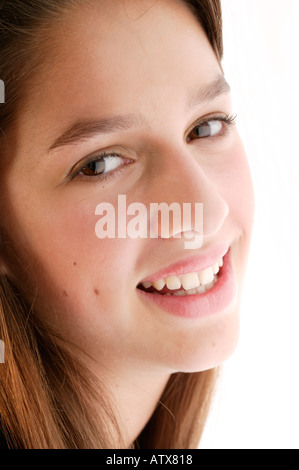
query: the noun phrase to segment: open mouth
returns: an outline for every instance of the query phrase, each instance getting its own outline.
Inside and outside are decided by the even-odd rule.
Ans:
[[[222,274],[223,258],[221,258],[216,263],[202,271],[175,275],[160,279],[153,282],[146,281],[138,284],[137,288],[145,292],[159,295],[178,296],[187,296],[199,294],[204,294],[213,288]]]

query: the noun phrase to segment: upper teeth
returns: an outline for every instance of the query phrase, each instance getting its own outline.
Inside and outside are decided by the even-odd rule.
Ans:
[[[198,272],[193,272],[176,276],[174,275],[164,278],[158,280],[154,282],[147,281],[142,283],[143,287],[147,289],[153,286],[156,290],[160,291],[166,285],[169,290],[174,290],[182,288],[186,290],[195,289],[200,286],[204,286],[209,284],[214,280],[214,275],[219,272],[219,268],[223,266],[223,257],[218,262],[202,271]]]

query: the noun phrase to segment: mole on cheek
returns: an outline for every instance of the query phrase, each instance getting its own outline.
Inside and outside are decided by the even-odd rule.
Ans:
[[[99,290],[98,289],[94,289],[95,296],[96,294],[98,297],[99,293]]]
[[[63,293],[64,296],[68,297],[68,295],[67,291],[64,290]]]

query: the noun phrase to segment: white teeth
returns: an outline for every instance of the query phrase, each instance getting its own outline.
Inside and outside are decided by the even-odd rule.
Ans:
[[[165,295],[182,296],[187,296],[199,294],[203,294],[205,293],[213,287],[217,281],[217,276],[215,275],[213,280],[214,281],[204,286],[200,286],[195,289],[186,290],[182,289],[181,289],[177,291],[172,294],[168,293]]]
[[[142,286],[146,289],[150,288],[152,285],[152,283],[148,281],[146,281],[142,283]]]
[[[214,281],[210,282],[209,284],[207,284],[204,286],[206,291],[210,290],[213,286],[215,282]]]
[[[176,276],[171,276],[167,278],[166,281],[167,288],[171,290],[180,289],[181,287],[181,283],[180,279]]]
[[[186,295],[186,291],[182,289],[173,293],[174,296],[182,296]]]
[[[201,285],[205,285],[208,284],[213,281],[214,276],[212,267],[208,268],[198,274],[199,280]]]
[[[223,258],[220,258],[217,263],[206,269],[198,273],[194,272],[185,274],[178,276],[170,276],[165,279],[160,279],[152,283],[148,281],[143,282],[142,285],[146,290],[152,286],[157,290],[160,291],[164,288],[165,284],[169,290],[177,290],[172,294],[179,296],[179,295],[200,294],[204,293],[211,288],[218,279],[216,275],[218,274],[219,270],[223,265]]]
[[[173,295],[178,296],[194,295],[198,293],[197,290],[198,289],[182,290],[184,289],[177,291],[173,293]]]
[[[212,266],[213,274],[217,274],[219,271],[219,265],[220,264],[216,263]]]
[[[197,294],[197,290],[195,289],[191,289],[186,291],[187,295],[193,295]]]
[[[201,286],[203,285],[200,286],[196,289],[198,294],[202,294],[206,292],[206,290],[205,286]]]
[[[159,291],[162,290],[165,285],[165,283],[164,279],[161,279],[152,283],[153,287]]]
[[[181,281],[182,287],[186,290],[194,289],[198,287],[199,287],[200,283],[197,273],[189,273],[181,276]]]

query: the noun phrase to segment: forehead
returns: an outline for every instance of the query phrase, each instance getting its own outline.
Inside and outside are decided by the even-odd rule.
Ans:
[[[29,87],[28,102],[25,108],[30,122],[34,128],[45,120],[45,124],[59,127],[78,118],[83,119],[99,118],[103,115],[135,112],[146,105],[150,120],[155,114],[158,103],[184,100],[187,92],[213,81],[220,71],[216,57],[198,21],[183,1],[177,0],[138,0],[138,2],[121,0],[88,1],[76,9],[68,12],[59,22],[52,25],[46,47],[46,60]]]

